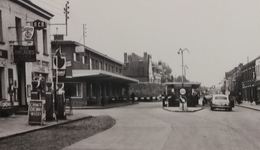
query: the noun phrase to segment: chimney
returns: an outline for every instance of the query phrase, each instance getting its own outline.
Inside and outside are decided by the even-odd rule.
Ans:
[[[148,56],[147,52],[144,52],[144,59],[147,59],[148,57]]]
[[[63,41],[64,39],[64,35],[62,34],[55,34],[54,37],[54,41]]]
[[[124,62],[125,64],[128,63],[128,57],[126,51],[124,54]]]

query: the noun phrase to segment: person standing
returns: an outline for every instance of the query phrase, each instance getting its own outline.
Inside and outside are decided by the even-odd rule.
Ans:
[[[133,91],[131,94],[131,100],[133,104],[135,101],[135,95]]]

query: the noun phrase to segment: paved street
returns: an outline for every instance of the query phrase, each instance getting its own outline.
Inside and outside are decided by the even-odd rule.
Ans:
[[[220,150],[260,150],[260,145],[259,141],[260,137],[260,130],[259,126],[260,122],[260,117],[259,112],[244,108],[236,107],[232,112],[224,111],[210,111],[209,108],[193,113],[179,113],[166,111],[161,108],[161,103],[139,103],[141,104],[111,109],[99,110],[79,110],[87,114],[94,115],[109,114],[117,120],[117,124],[113,127],[111,129],[79,142],[66,148],[66,150],[75,150],[79,149],[90,150],[166,150],[188,150],[192,149],[197,150]]]

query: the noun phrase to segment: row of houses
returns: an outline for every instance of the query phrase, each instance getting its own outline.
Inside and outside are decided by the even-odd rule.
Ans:
[[[243,65],[244,64],[239,64],[239,65],[228,72],[225,73],[225,79],[224,88],[226,92],[230,93],[230,94],[238,97],[238,99],[253,102],[259,103],[260,101],[260,56],[253,60]]]
[[[96,50],[75,41],[63,40],[62,36],[55,36],[53,41],[51,35],[50,30],[51,26],[50,21],[54,15],[50,13],[28,0],[0,0],[0,87],[0,100],[12,100],[16,106],[26,106],[31,99],[32,81],[40,76],[45,82],[53,82],[56,75],[53,66],[53,57],[58,48],[66,59],[66,69],[63,76],[59,77],[59,82],[64,83],[64,87],[67,95],[71,97],[74,105],[101,105],[117,99],[124,99],[129,97],[129,84],[143,82],[161,83],[161,77],[162,69],[158,64],[152,63],[151,55],[144,53],[144,57],[140,57],[135,54],[130,55],[124,54],[124,63],[114,59]]]

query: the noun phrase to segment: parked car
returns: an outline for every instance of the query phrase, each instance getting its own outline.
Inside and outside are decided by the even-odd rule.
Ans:
[[[227,95],[219,94],[215,95],[214,94],[210,103],[210,107],[212,111],[213,110],[216,108],[224,109],[230,111],[232,111],[232,105]]]

